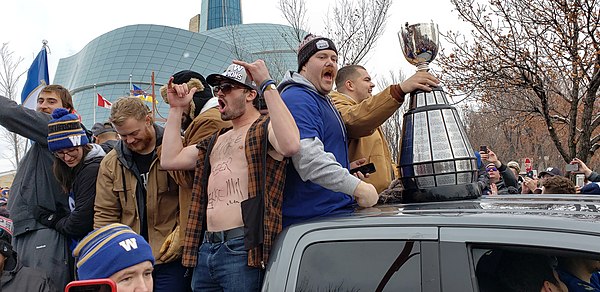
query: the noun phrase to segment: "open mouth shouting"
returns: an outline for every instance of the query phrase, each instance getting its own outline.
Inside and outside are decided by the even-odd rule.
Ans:
[[[329,82],[333,83],[334,75],[334,68],[332,67],[327,67],[323,69],[322,74],[322,78],[325,82],[329,83]]]
[[[218,98],[218,108],[220,113],[223,113],[224,112],[226,107],[226,103],[224,99],[222,98]]]

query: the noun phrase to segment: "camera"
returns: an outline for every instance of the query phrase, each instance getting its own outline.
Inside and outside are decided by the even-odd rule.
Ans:
[[[526,176],[532,179],[534,178],[534,172],[532,171],[530,171],[526,173]]]
[[[577,164],[567,164],[565,167],[565,171],[568,172],[575,172],[579,170],[579,165]]]
[[[480,152],[488,153],[489,151],[486,145],[481,145],[479,149]]]

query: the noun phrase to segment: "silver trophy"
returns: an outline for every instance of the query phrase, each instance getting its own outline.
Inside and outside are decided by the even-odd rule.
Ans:
[[[418,90],[411,93],[409,109],[404,115],[400,150],[399,167],[402,178],[402,182],[405,190],[402,195],[405,202],[415,202],[453,200],[479,197],[481,193],[477,183],[477,160],[456,109],[448,103],[444,90],[440,87],[434,87],[430,93]],[[421,70],[429,70],[429,63],[433,61],[437,54],[439,46],[437,25],[432,23],[410,25],[406,24],[398,34],[403,52],[407,60]]]
[[[410,27],[407,22],[398,34],[404,55],[408,62],[416,66],[419,71],[425,70],[425,71],[429,70],[429,63],[433,61],[437,55],[439,46],[439,34],[437,25],[433,23],[426,23],[410,25]]]

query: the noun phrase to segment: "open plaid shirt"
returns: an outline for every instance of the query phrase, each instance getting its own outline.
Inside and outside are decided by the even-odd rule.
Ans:
[[[261,212],[251,211],[242,202],[242,211],[244,220],[245,242],[248,253],[248,266],[264,268],[275,238],[282,228],[282,216],[281,212],[287,160],[279,161],[272,158],[264,151],[265,147],[264,143],[268,143],[268,135],[267,126],[270,118],[265,115],[261,115],[248,130],[245,143],[245,150],[248,161],[248,201],[255,199],[260,199],[259,194],[263,188],[262,180],[266,178],[265,191]],[[206,226],[207,188],[210,169],[209,156],[218,136],[229,129],[214,134],[210,137],[199,142],[197,146],[198,152],[190,209],[185,237],[182,264],[187,267],[196,267],[198,251]],[[248,238],[253,238],[258,240],[257,244],[249,247]],[[266,154],[266,175],[263,175],[263,159]],[[262,224],[262,226],[253,226],[256,224]]]

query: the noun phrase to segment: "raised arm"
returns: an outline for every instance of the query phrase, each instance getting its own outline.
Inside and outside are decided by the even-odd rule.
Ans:
[[[194,170],[197,154],[197,150],[195,145],[190,145],[184,148],[180,133],[182,115],[185,109],[189,104],[197,88],[189,89],[185,83],[180,85],[173,84],[173,76],[168,81],[167,94],[170,108],[163,136],[162,149],[160,160],[161,166],[167,170]]]
[[[51,115],[26,108],[3,96],[0,96],[0,125],[4,127],[9,131],[20,135],[45,146],[47,145],[48,126],[48,122],[51,118]]]
[[[300,145],[299,131],[294,119],[276,89],[266,90],[263,95],[269,110],[270,121],[269,130],[269,140],[277,152],[287,157],[291,157],[299,151]],[[243,66],[248,72],[251,77],[259,87],[272,82],[267,68],[263,60],[260,59],[252,63],[247,63],[242,61],[234,60],[234,63]],[[263,88],[258,89],[263,90]]]

